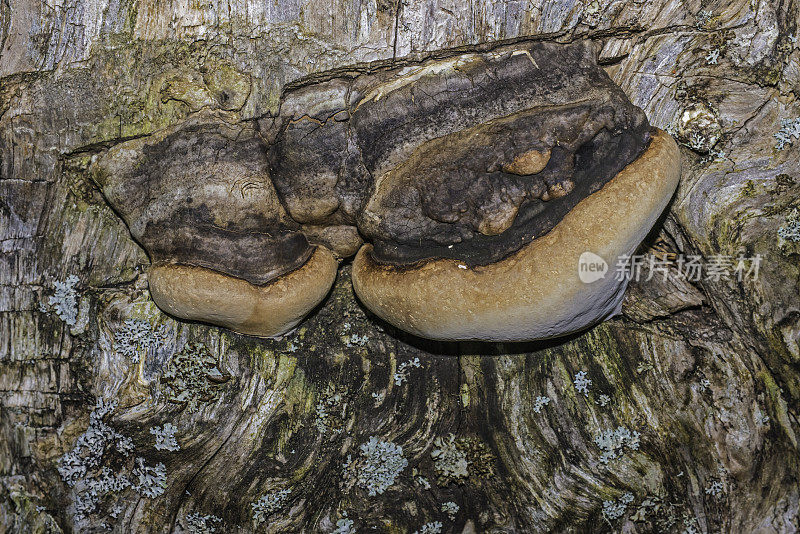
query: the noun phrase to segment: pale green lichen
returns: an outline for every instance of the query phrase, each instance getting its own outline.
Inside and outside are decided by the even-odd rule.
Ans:
[[[533,404],[533,410],[536,414],[540,413],[542,408],[550,403],[551,399],[545,396],[537,396]]]
[[[724,493],[724,484],[720,481],[713,481],[704,490],[706,495],[710,495],[717,498]]]
[[[282,509],[286,504],[291,493],[291,489],[283,489],[266,494],[261,497],[255,502],[250,504],[253,510],[253,518],[256,523],[264,522],[269,516]]]
[[[147,497],[153,498],[163,494],[166,488],[166,471],[163,463],[159,463],[154,466],[149,466],[145,464],[145,459],[137,456],[136,460],[137,466],[133,471],[133,476],[137,478],[138,482],[134,487],[138,492]]]
[[[575,389],[580,393],[583,393],[585,397],[588,397],[588,387],[592,385],[592,380],[588,378],[586,371],[579,371],[575,376],[573,381]]]
[[[375,496],[383,493],[394,483],[396,478],[409,463],[403,456],[403,451],[402,447],[392,442],[382,440],[372,435],[368,441],[360,446],[360,463],[358,467],[357,484],[367,490],[369,496]]]
[[[434,467],[439,476],[439,482],[441,486],[451,481],[460,481],[469,477],[469,464],[466,453],[458,446],[455,436],[451,433],[446,437],[438,437],[434,442],[435,449],[430,453],[434,461]]]
[[[75,326],[77,322],[78,313],[77,294],[76,285],[79,281],[78,277],[70,274],[64,282],[56,281],[54,284],[55,292],[49,299],[49,304],[60,318],[70,327]]]
[[[718,64],[718,62],[720,55],[720,50],[717,48],[713,48],[705,57],[706,62],[710,65],[714,65]]]
[[[315,422],[315,426],[319,432],[324,434],[328,429],[328,425],[329,415],[327,411],[327,407],[324,400],[320,400],[317,404],[315,408],[316,416]]]
[[[337,520],[336,527],[338,527],[329,534],[356,534],[356,531],[354,527],[354,520],[347,518],[346,512],[341,519]]]
[[[197,513],[187,514],[185,519],[187,531],[191,534],[212,534],[216,533],[216,526],[222,522],[222,519],[214,515],[201,515]]]
[[[797,209],[793,209],[786,218],[785,224],[780,227],[777,232],[779,238],[785,241],[800,242],[800,213]]]
[[[339,425],[346,418],[347,403],[343,402],[346,389],[342,388],[337,388],[329,384],[315,407],[316,416],[314,424],[318,431],[323,434],[330,430],[339,434],[342,430]]]
[[[615,501],[611,500],[607,500],[603,501],[602,512],[603,517],[609,522],[618,519],[623,516],[627,508],[627,506],[633,502],[634,498],[633,493],[627,492],[621,496],[619,500]]]
[[[400,364],[394,374],[394,381],[396,386],[400,386],[407,378],[411,368],[421,368],[421,363],[419,357],[409,360]]]
[[[775,148],[782,151],[787,145],[793,145],[795,139],[800,139],[800,117],[793,119],[785,119],[781,120],[781,128],[774,136],[777,140]]]
[[[685,516],[683,519],[683,523],[684,529],[681,534],[699,534],[700,532],[697,522],[696,518],[692,517]]]
[[[460,508],[455,502],[451,501],[441,504],[441,512],[446,513],[451,521],[454,521],[456,515]]]
[[[178,451],[180,447],[175,437],[176,427],[170,423],[166,423],[161,427],[152,427],[149,432],[155,436],[155,447],[157,450]]]
[[[58,471],[65,483],[73,489],[73,514],[77,527],[83,528],[90,514],[97,512],[100,504],[107,495],[125,490],[129,487],[146,497],[153,498],[162,494],[166,486],[166,471],[163,464],[158,464],[154,467],[146,466],[142,457],[135,458],[136,466],[132,470],[127,459],[134,450],[134,445],[131,439],[110,426],[106,421],[116,407],[116,401],[105,401],[101,396],[90,416],[89,425],[85,432],[79,436],[73,449],[64,454],[59,461]],[[115,518],[119,512],[112,511],[111,516]]]
[[[137,319],[128,319],[123,324],[121,328],[114,333],[114,348],[117,354],[130,359],[133,363],[137,363],[142,355],[154,350],[165,343],[168,338],[167,327],[162,325],[160,328],[155,328],[149,322]]]
[[[217,398],[220,390],[220,385],[228,380],[231,376],[221,370],[216,359],[202,343],[189,343],[170,360],[164,373],[161,378],[161,382],[165,384],[165,391],[167,400],[187,406],[190,411],[197,411],[200,402],[207,402]]]
[[[123,458],[128,456],[134,449],[133,442],[110,426],[104,420],[112,413],[116,406],[116,401],[106,402],[101,396],[90,416],[90,422],[86,431],[80,435],[73,449],[64,454],[59,461],[58,471],[65,483],[73,489],[73,502],[74,518],[77,525],[82,526],[90,514],[96,511],[100,503],[108,494],[119,491],[131,486],[130,480],[122,473],[114,473],[109,467],[101,464],[110,461],[109,457],[115,452]]]
[[[638,450],[640,445],[640,434],[635,431],[631,431],[624,427],[620,426],[613,430],[608,430],[599,432],[594,439],[595,444],[603,451],[599,460],[604,464],[608,464],[611,459],[615,459],[622,455],[624,449],[634,450]]]
[[[359,335],[354,333],[348,336],[345,336],[345,340],[346,346],[351,348],[358,346],[364,346],[369,341],[369,337],[366,335]]]
[[[442,523],[438,521],[430,522],[423,525],[419,530],[414,532],[414,534],[440,534],[442,531]]]
[[[125,456],[132,452],[134,447],[131,440],[114,429],[104,421],[113,411],[116,406],[116,401],[106,401],[100,396],[94,409],[90,415],[90,422],[86,431],[80,435],[73,449],[63,455],[60,460],[58,470],[63,480],[71,487],[86,476],[90,471],[99,466],[106,452],[116,449],[116,451]]]
[[[708,10],[700,10],[696,16],[696,28],[703,30],[712,28],[715,22],[716,17],[715,17],[713,12]]]

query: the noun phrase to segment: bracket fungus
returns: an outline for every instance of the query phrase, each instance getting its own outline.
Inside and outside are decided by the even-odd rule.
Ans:
[[[149,275],[150,292],[155,303],[163,310],[180,318],[217,324],[241,333],[264,336],[278,335],[291,329],[324,298],[334,281],[338,264],[331,251],[310,245],[297,223],[287,216],[269,177],[268,162],[263,143],[252,125],[238,122],[232,114],[221,112],[201,112],[179,125],[149,136],[124,142],[113,147],[94,164],[93,175],[109,202],[122,216],[134,237],[149,253],[152,263]]]
[[[667,205],[681,176],[678,147],[668,135],[652,126],[596,63],[593,45],[536,42],[322,80],[284,90],[278,115],[240,122],[233,113],[201,111],[172,129],[114,146],[95,164],[95,176],[106,196],[151,256],[150,288],[157,305],[179,317],[217,324],[248,334],[274,336],[286,332],[323,299],[335,279],[337,259],[355,255],[351,278],[358,297],[372,312],[403,330],[431,339],[506,341],[542,339],[571,333],[601,321],[618,310],[628,281],[611,276],[582,284],[577,267],[582,253],[591,252],[613,266],[619,257],[633,253]]]

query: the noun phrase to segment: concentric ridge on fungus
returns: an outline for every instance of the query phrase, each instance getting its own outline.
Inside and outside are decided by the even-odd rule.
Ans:
[[[277,116],[244,123],[234,113],[202,111],[170,129],[112,147],[94,166],[95,179],[151,257],[150,287],[156,304],[178,317],[218,324],[250,335],[277,336],[292,328],[326,296],[336,276],[337,259],[355,255],[352,279],[357,295],[368,308],[399,328],[433,339],[528,340],[568,334],[600,321],[617,311],[627,283],[610,276],[586,285],[578,278],[578,257],[590,251],[613,265],[618,256],[632,253],[664,209],[676,187],[681,168],[677,146],[664,132],[650,127],[642,111],[632,104],[596,63],[590,43],[558,44],[541,42],[452,57],[350,78],[336,78],[286,91]]]

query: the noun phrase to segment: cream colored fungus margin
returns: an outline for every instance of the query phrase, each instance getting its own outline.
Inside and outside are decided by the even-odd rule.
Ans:
[[[150,292],[155,303],[163,310],[180,318],[205,322],[225,327],[240,333],[264,337],[274,337],[285,333],[298,324],[305,315],[324,299],[334,282],[339,262],[328,249],[318,246],[303,266],[261,286],[206,268],[175,264],[155,264],[148,274]]]
[[[457,260],[439,259],[426,262],[417,267],[401,268],[378,264],[372,258],[370,245],[362,246],[354,261],[352,279],[356,294],[370,310],[397,327],[422,337],[443,340],[519,341],[550,338],[574,332],[603,320],[619,309],[628,282],[616,280],[614,269],[618,257],[633,253],[666,207],[677,186],[680,176],[680,153],[674,140],[662,130],[656,130],[645,152],[599,190],[581,201],[547,234],[534,240],[512,256],[490,265],[465,268]],[[583,252],[591,252],[603,258],[610,265],[606,277],[589,284],[582,283],[578,275],[578,261]]]

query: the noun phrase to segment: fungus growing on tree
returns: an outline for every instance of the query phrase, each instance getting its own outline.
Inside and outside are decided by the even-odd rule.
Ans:
[[[134,237],[147,251],[152,262],[149,278],[151,296],[161,309],[178,317],[220,325],[242,333],[268,337],[282,334],[291,329],[324,298],[333,283],[338,263],[327,249],[310,245],[297,223],[287,216],[271,182],[264,143],[251,125],[238,122],[233,114],[201,112],[181,124],[149,136],[121,143],[110,149],[94,166],[94,176],[110,203],[122,216]]]
[[[559,44],[541,42],[439,59],[347,77],[334,77],[285,90],[278,115],[241,123],[233,113],[200,111],[178,126],[115,146],[97,162],[95,175],[105,194],[151,257],[150,288],[157,305],[178,317],[221,325],[246,334],[273,336],[287,332],[325,297],[335,278],[337,259],[354,255],[353,284],[360,299],[371,311],[403,330],[431,339],[526,340],[554,337],[583,329],[613,314],[619,307],[627,282],[609,275],[587,284],[578,277],[578,259],[587,251],[609,264],[634,251],[659,217],[677,186],[681,168],[677,146],[667,134],[654,128],[595,62],[595,51],[589,43]]]
[[[610,273],[591,283],[582,283],[578,272],[581,255],[589,251],[611,265],[635,250],[664,210],[677,185],[680,173],[678,146],[666,133],[650,127],[645,117],[595,63],[592,50],[585,45],[540,45],[522,51],[476,57],[451,69],[442,68],[403,84],[393,80],[376,90],[375,108],[405,109],[401,119],[375,112],[368,138],[375,140],[371,155],[375,187],[361,215],[359,227],[368,242],[355,257],[352,278],[357,295],[370,310],[397,327],[423,337],[446,340],[516,341],[549,338],[574,332],[601,321],[618,310],[627,284]]]

